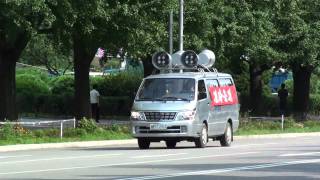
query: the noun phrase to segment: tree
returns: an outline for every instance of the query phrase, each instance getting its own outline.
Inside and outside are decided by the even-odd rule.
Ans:
[[[54,30],[58,40],[64,43],[64,46],[73,48],[73,58],[75,77],[75,115],[78,120],[84,117],[91,118],[91,111],[89,99],[89,70],[91,62],[98,48],[104,45],[105,40],[113,35],[108,33],[109,26],[112,22],[110,20],[110,14],[114,11],[114,7],[110,7],[108,1],[100,0],[79,0],[75,1],[69,0],[62,0],[51,4],[50,7],[55,15],[57,16],[57,20],[54,25]]]
[[[15,84],[16,83],[15,76],[15,69],[16,63],[31,37],[34,32],[46,30],[54,19],[45,1],[31,0],[9,0],[0,2],[0,120],[6,119],[17,120]]]
[[[70,50],[65,50],[61,43],[54,42],[49,36],[44,34],[39,34],[33,36],[27,46],[23,52],[21,56],[20,61],[21,62],[32,65],[43,66],[47,69],[50,74],[55,75],[64,75],[67,70],[71,69],[73,64],[71,55]]]
[[[244,76],[245,74],[242,63],[244,62],[248,64],[250,86],[249,90],[250,96],[250,106],[254,113],[258,113],[262,111],[260,107],[262,100],[262,89],[263,85],[262,78],[262,74],[271,67],[272,62],[278,54],[272,49],[271,44],[275,31],[272,22],[272,13],[270,8],[273,4],[269,1],[225,1],[223,2],[215,2],[217,6],[210,6],[213,7],[220,7],[212,15],[213,32],[211,38],[211,46],[216,49],[219,66],[234,74],[240,74],[240,76]]]
[[[276,16],[274,22],[277,28],[279,35],[275,42],[275,47],[282,55],[282,60],[283,64],[290,66],[293,72],[294,87],[293,94],[293,99],[294,111],[299,119],[305,119],[308,111],[310,84],[311,75],[316,67],[318,67],[320,58],[320,39],[319,35],[320,29],[319,11],[320,7],[320,2],[316,0],[280,0],[276,2],[276,10],[275,8]]]

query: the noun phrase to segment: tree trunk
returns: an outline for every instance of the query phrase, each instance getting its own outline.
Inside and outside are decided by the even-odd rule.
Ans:
[[[24,31],[20,33],[16,34],[16,38],[14,42],[10,43],[6,42],[6,40],[2,35],[0,38],[0,121],[3,121],[4,119],[13,120],[17,120],[18,117],[16,105],[16,75],[15,77],[16,64],[22,52],[30,39],[30,35]]]
[[[295,116],[298,120],[305,120],[308,112],[309,104],[310,83],[311,74],[313,70],[312,66],[293,65],[292,69],[293,71],[294,88],[293,91],[293,108]]]
[[[263,88],[262,75],[265,70],[269,69],[269,66],[265,64],[261,65],[256,64],[254,63],[250,63],[249,69],[250,73],[250,107],[252,111],[254,114],[258,114],[262,112],[262,94]]]
[[[0,54],[0,121],[3,121],[4,119],[13,120],[17,120],[16,99],[16,93],[15,89],[16,89],[15,68],[16,63],[17,59],[13,59],[9,57],[11,56],[2,52]]]
[[[79,120],[85,117],[86,118],[91,118],[90,92],[89,77],[89,72],[90,64],[92,60],[93,56],[86,50],[86,43],[85,43],[80,40],[76,38],[75,37],[73,42],[74,44],[74,60],[75,82],[75,94],[74,98],[75,106],[75,115],[77,120]]]

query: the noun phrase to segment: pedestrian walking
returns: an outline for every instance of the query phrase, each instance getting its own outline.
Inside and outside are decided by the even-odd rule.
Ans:
[[[278,91],[279,103],[279,107],[281,115],[285,115],[285,114],[287,110],[287,104],[288,90],[285,88],[285,84],[283,83],[282,82],[281,87]]]
[[[93,87],[91,91],[90,92],[90,99],[91,107],[92,115],[92,119],[93,117],[98,124],[99,121],[99,99],[100,95],[98,91],[96,89],[96,85],[93,85]]]

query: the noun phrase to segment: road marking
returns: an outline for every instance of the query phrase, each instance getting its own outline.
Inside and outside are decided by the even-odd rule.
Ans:
[[[0,165],[9,164],[24,163],[33,162],[44,161],[61,160],[79,159],[84,158],[94,158],[101,157],[114,156],[118,156],[123,154],[101,154],[99,155],[93,155],[83,156],[67,157],[60,157],[50,158],[36,159],[22,160],[14,161],[0,162]]]
[[[181,173],[177,173],[165,175],[146,176],[142,177],[137,177],[118,179],[119,180],[141,180],[160,179],[176,177],[188,176],[203,175],[214,174],[230,172],[235,171],[250,170],[257,169],[261,169],[274,167],[287,166],[292,165],[303,164],[320,163],[320,159],[312,159],[310,160],[302,160],[298,161],[282,162],[272,163],[264,164],[249,166],[243,166],[231,168],[220,169],[216,169],[200,171],[194,171]]]
[[[302,153],[290,154],[283,154],[278,156],[284,157],[299,156],[305,156],[318,155],[319,154],[320,156],[320,152],[310,152],[306,153]]]
[[[79,169],[98,168],[102,168],[116,166],[120,166],[133,165],[142,164],[153,163],[162,162],[175,161],[188,160],[195,159],[208,158],[219,157],[223,157],[228,156],[226,157],[241,155],[256,154],[259,152],[247,152],[243,153],[235,153],[231,154],[215,155],[202,156],[192,157],[179,158],[169,159],[153,160],[147,161],[131,162],[112,164],[106,164],[87,166],[78,166],[74,167],[58,168],[48,169],[36,170],[20,171],[4,172],[0,173],[0,175],[9,175],[18,174],[33,173],[46,172],[57,171],[74,170]]]
[[[245,147],[255,146],[266,145],[272,145],[281,144],[279,143],[265,143],[261,144],[248,144],[235,146],[231,146],[230,148],[234,148]]]
[[[28,157],[33,156],[31,155],[17,155],[15,156],[0,156],[0,159],[15,158],[26,157]]]
[[[143,156],[139,156],[131,157],[135,159],[142,158],[146,158],[161,157],[166,157],[170,156],[185,155],[189,153],[177,153],[175,154],[171,154],[159,155],[155,155],[145,156],[147,155]]]

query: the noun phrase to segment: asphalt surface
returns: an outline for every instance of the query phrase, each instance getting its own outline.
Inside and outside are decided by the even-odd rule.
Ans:
[[[4,152],[0,152],[0,179],[115,179],[222,179],[226,180],[241,179],[272,179],[276,180],[295,179],[320,179],[320,140],[319,136],[304,136],[306,137],[284,138],[247,138],[237,139],[231,147],[220,147],[218,142],[210,142],[207,148],[201,149],[194,148],[194,144],[187,142],[179,143],[176,149],[166,149],[164,143],[155,143],[151,144],[151,149],[147,150],[139,150],[136,144],[131,144],[83,148],[73,148],[30,150],[26,151]]]

